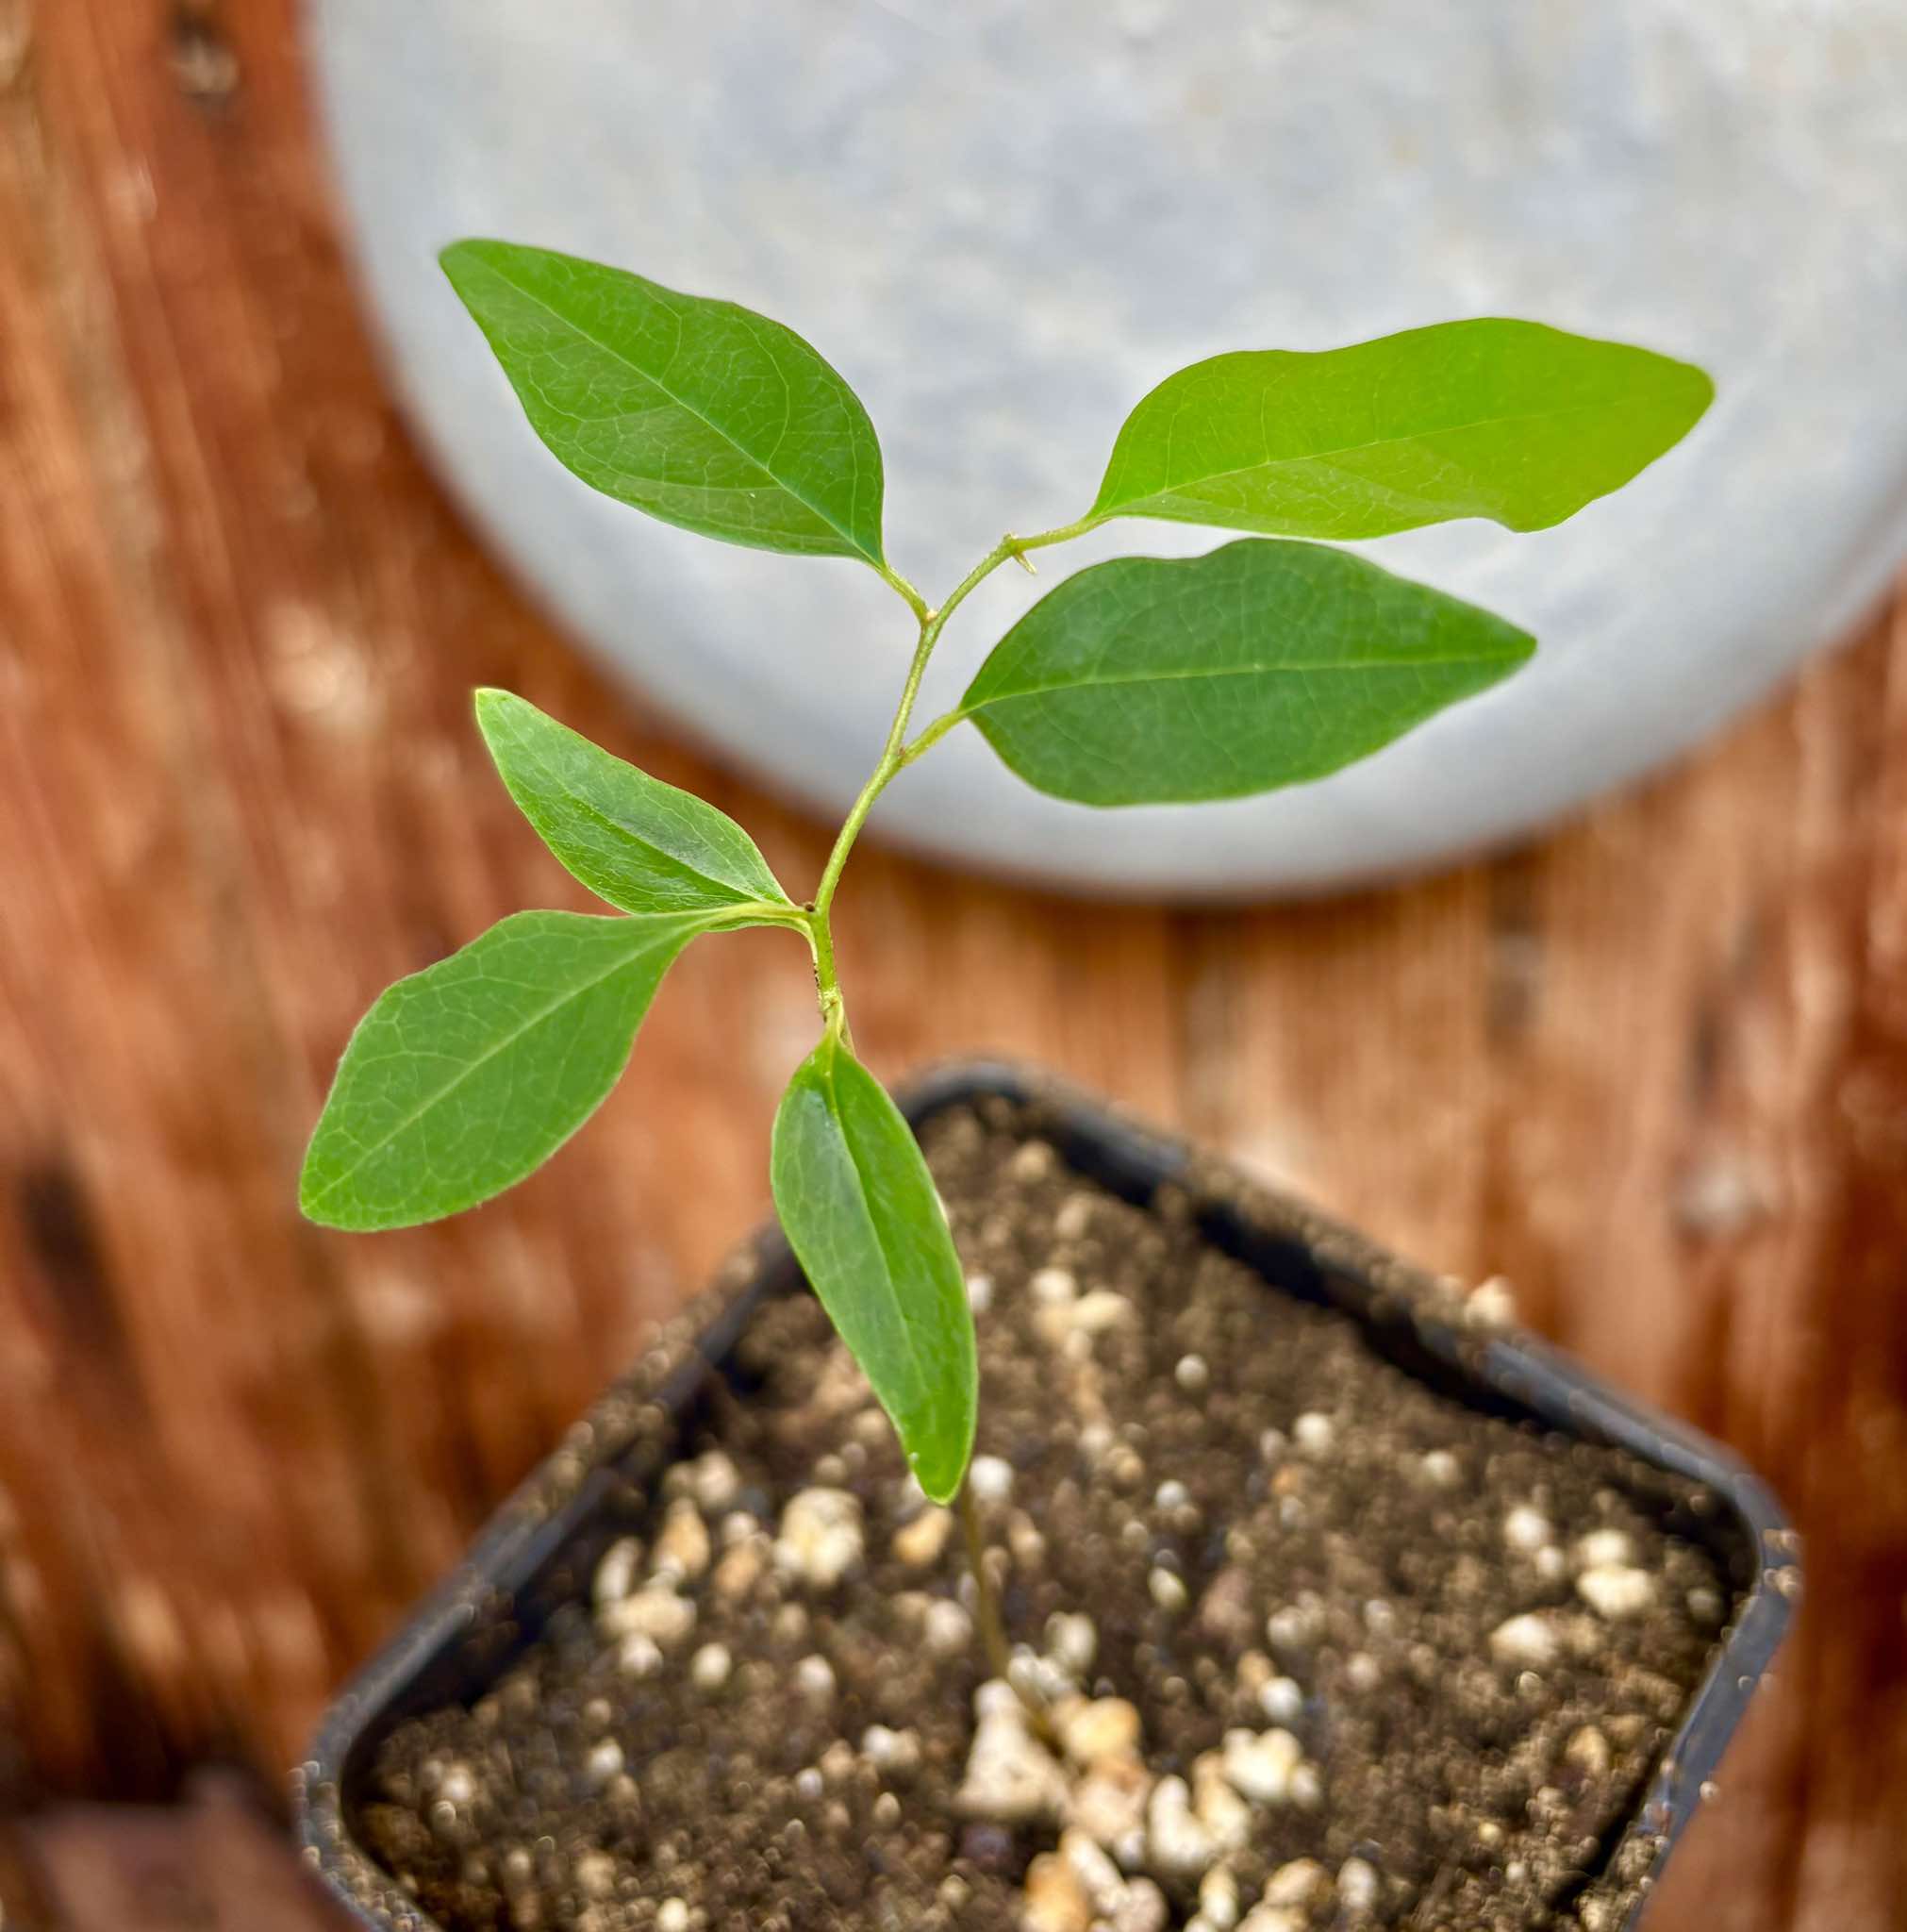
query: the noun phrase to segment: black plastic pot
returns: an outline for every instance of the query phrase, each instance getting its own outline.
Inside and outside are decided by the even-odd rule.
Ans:
[[[1610,1860],[1640,1840],[1652,1874],[1659,1874],[1786,1630],[1799,1580],[1795,1538],[1768,1489],[1719,1446],[1679,1424],[1636,1406],[1531,1336],[1468,1324],[1448,1290],[1339,1225],[1039,1075],[994,1063],[953,1066],[913,1086],[902,1102],[916,1128],[939,1111],[991,1095],[1034,1105],[1057,1151],[1074,1170],[1138,1204],[1168,1181],[1191,1192],[1205,1237],[1261,1274],[1271,1291],[1335,1307],[1359,1323],[1377,1350],[1457,1400],[1584,1440],[1612,1444],[1701,1485],[1711,1507],[1679,1513],[1671,1527],[1715,1550],[1741,1591],[1737,1612],[1637,1811],[1606,1846]],[[387,1932],[436,1932],[435,1924],[357,1843],[352,1825],[356,1785],[391,1727],[422,1710],[482,1694],[558,1606],[586,1594],[597,1557],[625,1524],[607,1507],[655,1483],[657,1409],[674,1416],[722,1366],[749,1316],[765,1296],[800,1288],[802,1278],[778,1233],[769,1230],[732,1263],[711,1293],[663,1329],[646,1356],[500,1510],[463,1562],[338,1698],[295,1780],[300,1837],[317,1869],[361,1924]]]

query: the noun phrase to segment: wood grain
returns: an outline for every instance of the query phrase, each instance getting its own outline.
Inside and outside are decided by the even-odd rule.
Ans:
[[[8,1932],[352,1932],[352,1923],[299,1862],[251,1790],[228,1773],[196,1775],[185,1803],[162,1807],[86,1804],[67,1805],[0,1829],[0,1900]]]
[[[340,259],[287,1],[0,0],[0,1790],[152,1794],[214,1754],[275,1771],[294,1757],[327,1691],[453,1557],[489,1506],[763,1206],[767,1122],[813,1022],[802,965],[771,933],[701,949],[663,991],[628,1085],[550,1173],[465,1223],[366,1242],[314,1232],[292,1210],[296,1159],[331,1061],[370,994],[521,904],[578,903],[489,777],[466,712],[472,684],[506,683],[743,818],[790,881],[819,869],[817,828],[695,757],[665,724],[600,682],[488,562],[421,468],[381,384]],[[1457,1275],[1508,1274],[1530,1318],[1617,1378],[1732,1441],[1776,1478],[1811,1536],[1812,1599],[1802,1632],[1676,1873],[1662,1919],[1722,1932],[1882,1932],[1907,1890],[1907,620],[1887,616],[1694,763],[1530,849],[1385,894],[1235,915],[1081,907],[946,874],[874,848],[856,862],[840,917],[858,1041],[884,1074],[976,1048],[1031,1057],[1222,1146]]]

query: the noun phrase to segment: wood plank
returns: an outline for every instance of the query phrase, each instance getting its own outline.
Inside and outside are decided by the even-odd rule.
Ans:
[[[0,4],[0,1791],[160,1792],[208,1754],[282,1767],[325,1697],[606,1375],[763,1208],[766,1130],[780,1082],[811,1036],[811,993],[799,954],[770,933],[700,949],[664,991],[630,1084],[553,1170],[473,1221],[364,1242],[304,1228],[291,1207],[297,1156],[330,1062],[369,994],[520,904],[580,904],[490,780],[466,714],[471,684],[506,683],[746,820],[791,882],[814,876],[825,843],[816,827],[687,749],[678,732],[600,680],[488,562],[421,467],[380,381],[344,273],[303,86],[291,0],[163,8],[110,0]],[[1907,1889],[1898,1818],[1907,1807],[1907,624],[1897,613],[1685,767],[1526,850],[1385,893],[1239,914],[1070,906],[868,850],[842,901],[842,944],[859,1041],[884,1074],[973,1049],[1036,1058],[1295,1184],[1440,1269],[1509,1275],[1530,1318],[1619,1380],[1732,1440],[1773,1475],[1809,1530],[1815,1608],[1675,1876],[1671,1925],[1700,1910],[1725,1932],[1882,1932]]]
[[[301,1865],[281,1826],[265,1815],[241,1782],[227,1774],[197,1776],[187,1803],[172,1807],[83,1805],[63,1807],[0,1830],[0,1900],[8,1932],[347,1932],[350,1922]]]

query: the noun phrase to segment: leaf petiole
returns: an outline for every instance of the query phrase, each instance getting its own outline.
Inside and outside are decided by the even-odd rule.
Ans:
[[[900,763],[903,770],[924,755],[968,715],[962,708],[957,707],[932,721],[902,752]]]
[[[909,579],[887,564],[883,562],[875,566],[877,573],[906,603],[920,624],[925,624],[934,613],[922,595]]]

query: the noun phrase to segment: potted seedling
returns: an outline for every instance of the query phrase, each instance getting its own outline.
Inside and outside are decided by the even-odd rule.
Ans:
[[[1712,1447],[1633,1410],[1501,1322],[1493,1292],[1467,1302],[1316,1216],[1036,1078],[987,1068],[941,1078],[900,1108],[856,1057],[831,917],[853,849],[886,785],[963,725],[1040,791],[1097,808],[1221,799],[1323,777],[1511,674],[1534,647],[1515,625],[1330,545],[1461,517],[1536,530],[1629,481],[1702,415],[1712,385],[1687,363],[1517,320],[1460,321],[1323,353],[1225,354],[1168,377],[1125,422],[1091,507],[1073,524],[1002,540],[937,601],[887,559],[875,431],[847,383],[799,337],[756,314],[549,251],[471,240],[442,260],[547,448],[593,488],[705,538],[867,565],[906,607],[916,636],[888,735],[816,882],[788,890],[739,825],[501,691],[477,693],[477,721],[506,786],[555,856],[613,911],[523,911],[380,996],[347,1045],[302,1175],[304,1211],[344,1230],[387,1229],[462,1211],[522,1179],[580,1126],[616,1081],[663,974],[693,941],[752,925],[786,930],[817,985],[817,1038],[776,1113],[770,1176],[779,1223],[572,1435],[395,1645],[342,1699],[302,1777],[306,1840],[339,1890],[376,1925],[684,1932],[732,1926],[1240,1932],[1405,1924],[1423,1932],[1628,1924],[1778,1634],[1794,1573],[1767,1498]],[[989,574],[1121,518],[1247,532],[1203,557],[1103,561],[1059,582],[998,641],[951,711],[916,721],[922,673],[960,605]]]

